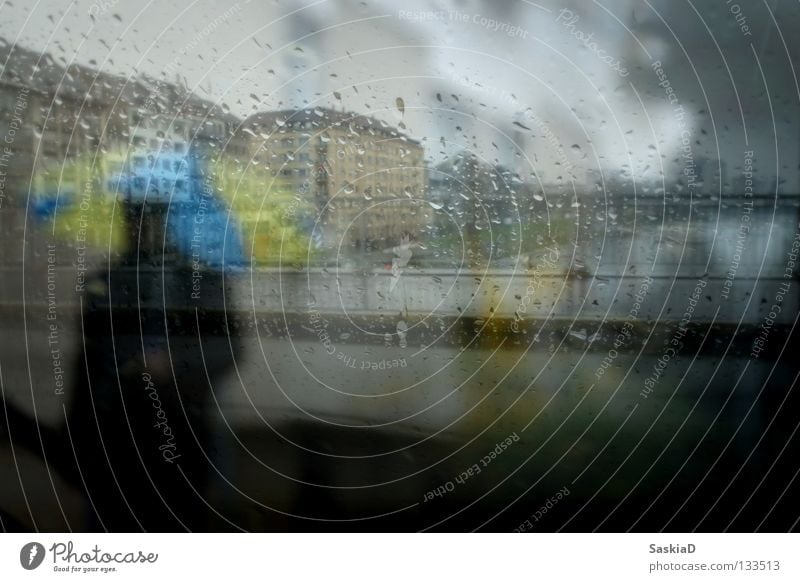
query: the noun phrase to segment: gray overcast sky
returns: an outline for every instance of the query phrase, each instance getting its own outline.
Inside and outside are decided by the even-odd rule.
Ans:
[[[609,173],[632,164],[639,176],[655,177],[662,161],[668,173],[674,173],[681,133],[650,63],[659,59],[689,117],[695,155],[725,159],[734,188],[745,148],[756,149],[756,166],[764,180],[774,180],[777,148],[780,175],[794,192],[798,190],[798,98],[791,63],[770,12],[775,11],[792,59],[797,56],[796,32],[800,19],[798,2],[747,2],[738,24],[725,1],[611,0],[604,2],[449,1],[411,2],[330,0],[311,2],[214,1],[140,2],[105,0],[0,3],[0,36],[34,50],[49,50],[57,59],[82,63],[120,74],[180,72],[190,87],[245,117],[254,111],[318,104],[372,114],[395,124],[404,122],[410,135],[423,140],[433,160],[462,146],[474,147],[484,157],[526,168],[525,158],[513,158],[512,138],[522,145],[525,155],[548,180],[563,172],[567,161],[581,181],[588,169],[600,166]],[[600,58],[618,61],[629,73],[624,77]],[[405,102],[403,114],[395,107],[398,96]],[[759,64],[770,89],[766,91]],[[745,21],[750,35],[739,27]]]

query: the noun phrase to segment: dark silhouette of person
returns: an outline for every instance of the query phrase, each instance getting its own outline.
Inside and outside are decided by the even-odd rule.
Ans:
[[[147,207],[131,207],[128,222],[133,236],[127,253],[107,271],[87,280],[82,321],[84,349],[75,366],[78,385],[70,419],[76,464],[91,508],[92,525],[112,531],[171,531],[207,529],[210,510],[204,497],[212,470],[213,456],[209,414],[215,380],[232,366],[239,350],[237,339],[229,335],[224,312],[223,271],[193,265],[190,257],[180,254],[166,265],[162,248],[147,248],[152,240],[163,240],[159,233],[163,208],[142,217]]]
[[[216,409],[213,392],[221,377],[230,371],[241,351],[241,342],[226,311],[224,265],[208,262],[208,241],[219,240],[220,220],[196,222],[199,194],[193,195],[193,202],[182,204],[131,202],[122,204],[127,244],[121,256],[103,269],[86,278],[81,304],[81,326],[82,350],[77,358],[67,420],[61,429],[48,429],[5,401],[0,429],[16,444],[46,455],[49,466],[86,494],[87,529],[112,532],[209,530],[218,510],[205,497],[216,468],[212,414]],[[195,254],[185,235],[167,236],[177,226],[193,225],[201,243]],[[204,203],[204,217],[214,204]]]

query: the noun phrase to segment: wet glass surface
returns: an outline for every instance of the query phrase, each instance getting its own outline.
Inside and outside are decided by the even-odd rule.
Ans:
[[[342,531],[408,530],[501,531],[785,531],[797,528],[797,335],[800,234],[800,94],[795,65],[800,11],[796,4],[612,0],[606,3],[449,0],[422,2],[181,2],[153,5],[88,1],[0,4],[0,442],[0,529],[7,531]]]

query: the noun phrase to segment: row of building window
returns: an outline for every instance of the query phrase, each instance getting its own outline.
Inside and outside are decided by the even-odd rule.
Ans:
[[[156,169],[160,169],[177,173],[186,170],[186,161],[182,159],[177,160],[161,159],[159,164],[157,159],[152,156],[145,157],[143,156],[136,156],[132,158],[132,167],[135,169],[149,168]]]
[[[183,180],[178,180],[162,179],[159,181],[164,192],[169,192],[174,188],[175,193],[176,192],[182,193],[186,191],[186,182]],[[132,187],[135,192],[142,193],[148,186],[148,179],[143,177],[135,177],[132,182]],[[151,178],[149,181],[149,190],[154,193],[158,193],[159,180],[155,178]],[[112,184],[110,185],[113,187],[116,185]]]

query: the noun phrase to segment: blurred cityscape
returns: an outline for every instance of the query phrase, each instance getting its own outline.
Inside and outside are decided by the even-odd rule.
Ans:
[[[640,37],[626,38],[606,14],[575,20],[578,2],[554,3],[546,17],[523,3],[445,2],[447,13],[402,10],[381,1],[290,12],[277,31],[254,33],[228,61],[205,46],[237,42],[249,10],[273,10],[250,3],[199,16],[140,68],[108,48],[119,61],[77,60],[0,40],[0,396],[0,469],[15,477],[0,482],[0,529],[178,530],[395,529],[513,529],[555,491],[572,490],[547,528],[693,528],[699,513],[714,527],[735,522],[747,528],[764,515],[784,529],[790,513],[765,504],[797,476],[791,463],[777,463],[797,429],[796,365],[789,361],[797,346],[800,197],[796,116],[788,99],[775,99],[774,137],[765,129],[775,90],[741,85],[740,124],[722,65],[709,66],[695,30],[685,39],[718,110],[687,91],[676,108],[672,100],[690,77],[659,20],[629,0],[616,3]],[[545,81],[522,76],[515,60],[538,52],[533,37],[577,43],[581,28],[622,59],[610,68],[585,41],[566,51],[596,94],[573,82],[579,75],[556,58],[537,61]],[[501,443],[508,445],[484,474],[432,503],[428,496]],[[128,22],[130,7],[91,5],[85,22]],[[258,89],[229,77],[240,69],[270,80]],[[662,2],[665,16],[683,22],[683,9]],[[766,76],[787,74],[765,57]],[[728,42],[742,31],[725,23]],[[669,62],[672,82],[658,70]],[[714,21],[727,23],[724,5]]]
[[[414,296],[383,303],[386,310],[429,312],[437,306],[452,314],[512,316],[528,282],[513,278],[536,270],[553,277],[552,299],[566,276],[571,301],[560,302],[560,314],[569,315],[581,304],[604,305],[596,314],[614,313],[615,281],[626,268],[626,275],[685,278],[689,287],[701,275],[722,286],[734,255],[742,268],[720,317],[735,320],[753,290],[741,279],[757,269],[761,279],[783,275],[782,249],[792,240],[800,197],[782,194],[783,211],[775,214],[773,200],[780,187],[749,175],[746,192],[724,160],[694,159],[692,169],[654,183],[634,181],[623,172],[587,171],[583,179],[523,174],[464,150],[438,162],[414,137],[378,118],[321,107],[256,113],[242,120],[225,107],[189,91],[182,82],[117,76],[75,64],[66,67],[45,55],[4,44],[0,56],[6,64],[0,83],[3,134],[8,135],[2,156],[2,261],[7,269],[27,262],[29,273],[46,268],[48,245],[59,244],[54,263],[80,286],[87,272],[132,250],[144,263],[185,261],[201,267],[308,269],[335,267],[354,279],[328,295],[325,275],[315,276],[314,292],[334,311],[342,300],[351,311],[373,312],[381,292],[374,276],[389,276],[402,251],[406,277],[417,277]],[[458,274],[488,270],[501,282],[502,295],[459,278]],[[294,309],[308,300],[291,292],[279,305],[261,297],[263,307]],[[747,234],[747,252],[736,253],[744,207],[752,217]],[[6,277],[4,298],[19,297],[22,277]],[[530,128],[518,122],[515,138],[523,151]],[[558,249],[558,259],[542,261],[554,249]],[[755,321],[760,317],[756,310],[744,316]],[[451,290],[443,306],[441,288]],[[433,288],[427,271],[436,271]],[[60,299],[68,304],[80,294]],[[391,105],[403,110],[402,98]]]

